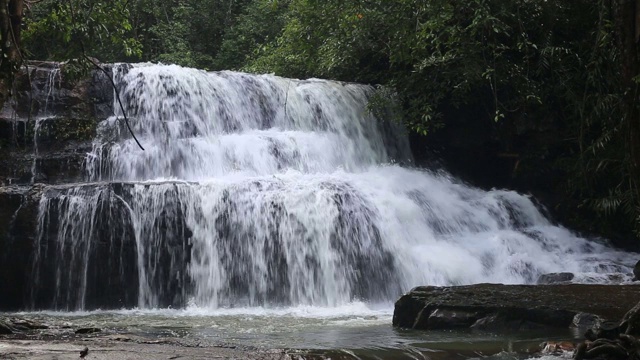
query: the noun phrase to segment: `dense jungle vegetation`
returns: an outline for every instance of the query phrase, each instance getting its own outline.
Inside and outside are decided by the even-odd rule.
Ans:
[[[418,153],[423,148],[442,155],[463,170],[477,165],[496,181],[479,181],[486,186],[510,186],[542,196],[562,220],[577,228],[616,239],[638,239],[640,232],[640,124],[638,78],[639,1],[633,0],[467,0],[132,0],[0,0],[0,12],[3,60],[0,64],[0,100],[6,99],[12,75],[25,59],[70,61],[68,68],[80,73],[91,67],[89,56],[105,61],[155,61],[213,70],[229,69],[301,78],[317,77],[386,85],[380,99],[397,98]]]

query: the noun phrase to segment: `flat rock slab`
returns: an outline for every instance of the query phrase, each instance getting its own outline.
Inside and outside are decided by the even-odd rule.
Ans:
[[[87,339],[83,340],[67,341],[20,340],[0,340],[0,359],[75,359],[80,359],[80,353],[86,346],[89,350],[86,359],[132,360],[143,359],[258,359],[265,360],[296,359],[296,357],[290,356],[281,351],[266,351],[211,347],[187,347],[176,344],[165,344],[161,343],[151,344],[126,343],[103,339]]]
[[[393,326],[404,328],[428,330],[443,329],[461,329],[468,328],[491,331],[503,331],[526,330],[548,327],[567,328],[572,326],[576,315],[582,313],[597,315],[598,318],[617,321],[640,301],[640,285],[589,285],[577,284],[555,285],[522,285],[478,284],[477,285],[450,287],[418,287],[403,296],[396,302],[393,319]]]

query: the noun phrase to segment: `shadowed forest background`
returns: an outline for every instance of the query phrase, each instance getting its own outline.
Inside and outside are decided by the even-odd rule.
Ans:
[[[1,0],[0,11],[3,60],[0,64],[0,99],[3,103],[9,95],[13,77],[27,59],[65,61],[64,76],[80,76],[92,68],[89,56],[103,62],[163,62],[209,70],[236,70],[298,78],[314,77],[382,85],[370,109],[376,112],[375,102],[395,101],[410,132],[412,147],[418,166],[441,161],[449,171],[474,184],[485,187],[510,187],[537,196],[561,222],[580,231],[610,238],[618,245],[639,249],[640,219],[640,118],[638,110],[638,1],[547,0],[394,0],[345,1],[341,0],[125,0],[105,1],[83,0]]]

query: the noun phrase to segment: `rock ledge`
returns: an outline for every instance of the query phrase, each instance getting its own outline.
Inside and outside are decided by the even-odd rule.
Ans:
[[[620,320],[640,299],[640,285],[584,285],[578,284],[556,285],[519,285],[480,284],[476,285],[452,287],[436,287],[428,286],[415,288],[396,301],[393,322],[394,327],[426,330],[470,328],[489,331],[513,331],[548,327],[563,328],[574,326],[574,317],[579,314],[593,314],[599,319]],[[580,326],[588,326],[592,324],[576,324]]]

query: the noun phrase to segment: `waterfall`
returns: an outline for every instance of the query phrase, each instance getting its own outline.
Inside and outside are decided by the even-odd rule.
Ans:
[[[103,307],[179,307],[188,304],[212,308],[248,306],[339,306],[352,301],[389,302],[416,285],[454,285],[484,282],[533,283],[541,273],[570,271],[585,281],[609,272],[628,272],[634,260],[632,256],[580,237],[546,219],[529,197],[511,191],[475,189],[441,171],[411,168],[412,157],[403,125],[375,117],[367,106],[376,89],[370,86],[314,79],[298,80],[225,71],[212,73],[175,66],[144,64],[113,66],[113,77],[132,128],[146,150],[141,151],[123,126],[123,114],[114,102],[114,115],[102,122],[86,163],[88,184],[49,187],[41,201],[32,301],[33,308],[80,309]]]
[[[42,91],[44,94],[44,108],[40,111],[41,113],[35,119],[33,131],[33,145],[34,149],[33,162],[31,168],[31,184],[35,183],[37,179],[37,163],[39,155],[38,139],[41,125],[43,121],[56,116],[51,112],[50,103],[54,103],[56,100],[57,93],[61,87],[61,73],[59,65],[49,71],[47,80]],[[38,89],[32,87],[32,92],[37,92]]]

